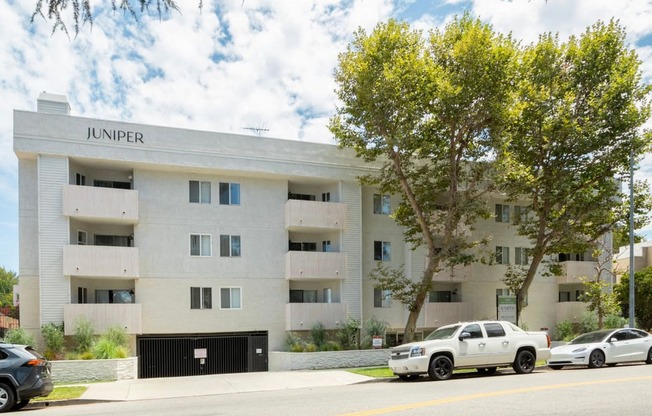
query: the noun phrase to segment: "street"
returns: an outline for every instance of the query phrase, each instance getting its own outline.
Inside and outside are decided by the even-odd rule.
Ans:
[[[148,400],[35,408],[22,411],[34,416],[113,415],[165,416],[196,415],[268,415],[289,416],[300,415],[323,416],[412,415],[469,415],[476,414],[485,416],[510,415],[599,415],[649,414],[646,400],[652,387],[652,365],[637,364],[598,369],[572,368],[555,371],[539,368],[533,374],[517,375],[507,368],[492,376],[481,376],[475,373],[456,375],[449,381],[434,382],[425,378],[412,382],[402,382],[397,380],[372,382],[348,386],[230,394],[159,400]]]

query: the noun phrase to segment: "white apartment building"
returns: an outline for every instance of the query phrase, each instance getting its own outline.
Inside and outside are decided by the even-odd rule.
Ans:
[[[411,250],[389,214],[398,201],[358,182],[357,178],[375,168],[360,161],[352,151],[332,145],[146,125],[71,116],[66,96],[42,93],[36,111],[14,111],[14,150],[19,160],[19,266],[21,326],[38,334],[41,325],[49,322],[64,323],[66,335],[72,335],[79,316],[89,318],[98,334],[113,324],[123,326],[133,337],[142,377],[267,370],[267,352],[284,349],[287,331],[308,331],[317,321],[332,330],[351,317],[364,321],[373,316],[389,323],[387,343],[398,343],[409,313],[388,294],[375,289],[368,275],[379,260],[404,269],[418,279],[426,263],[423,250]],[[507,292],[501,280],[509,263],[527,261],[523,254],[528,240],[517,236],[509,218],[515,206],[498,199],[486,201],[499,215],[478,223],[474,233],[491,236],[501,264],[491,266],[479,264],[440,273],[418,322],[418,336],[447,323],[473,319],[496,319],[497,296]],[[578,277],[592,274],[594,262],[588,258],[563,256],[564,277],[537,277],[529,292],[528,304],[521,317],[530,329],[551,328],[562,319],[580,320],[586,305],[576,299],[583,287]]]

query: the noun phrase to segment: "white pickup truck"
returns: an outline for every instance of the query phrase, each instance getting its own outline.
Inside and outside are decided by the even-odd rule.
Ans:
[[[407,380],[427,373],[432,380],[444,380],[450,378],[455,368],[476,368],[479,372],[493,375],[498,367],[511,366],[516,373],[523,374],[533,372],[537,360],[546,360],[550,355],[551,340],[547,333],[525,331],[509,322],[503,321],[474,321],[454,324],[440,327],[421,341],[401,345],[391,349],[391,356],[388,366],[400,379]]]

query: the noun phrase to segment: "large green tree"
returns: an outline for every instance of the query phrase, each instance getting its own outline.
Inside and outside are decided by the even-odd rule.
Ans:
[[[0,308],[7,310],[13,311],[14,307],[13,302],[13,295],[14,285],[18,285],[18,280],[15,272],[6,269],[0,266]]]
[[[504,141],[498,151],[500,188],[514,201],[526,201],[528,214],[515,219],[520,234],[528,237],[531,243],[529,267],[525,270],[517,296],[518,312],[522,309],[523,301],[540,265],[548,255],[566,252],[582,253],[591,250],[597,240],[616,225],[626,223],[627,213],[621,201],[628,199],[621,189],[618,178],[628,178],[631,155],[636,163],[649,148],[650,133],[640,131],[650,114],[648,95],[650,87],[642,82],[639,61],[634,51],[626,48],[624,31],[617,22],[612,21],[607,24],[598,21],[578,37],[572,37],[565,43],[560,43],[557,37],[549,34],[542,35],[536,43],[525,47],[520,66],[515,104],[512,108],[510,128],[505,131]],[[638,197],[644,199],[650,197],[646,194]]]
[[[473,261],[477,243],[463,229],[473,225],[477,218],[489,216],[483,195],[492,190],[486,156],[492,153],[493,142],[501,133],[509,105],[513,75],[515,47],[511,38],[497,35],[489,25],[465,15],[456,19],[441,30],[433,30],[426,39],[420,31],[410,29],[408,24],[392,20],[378,24],[370,34],[359,29],[345,52],[340,54],[335,77],[340,104],[329,126],[341,147],[352,148],[366,161],[380,164],[377,173],[362,177],[362,184],[377,186],[381,192],[400,196],[403,200],[393,213],[394,220],[405,229],[405,239],[415,248],[425,248],[427,261],[423,275],[413,281],[399,268],[377,267],[372,274],[378,288],[391,290],[393,298],[404,304],[410,312],[405,326],[404,341],[412,341],[417,320],[432,283],[433,274],[444,268]]]
[[[634,307],[634,311],[637,323],[642,328],[646,330],[652,330],[652,266],[635,272],[634,277],[635,300]],[[623,315],[626,316],[629,314],[629,275],[628,273],[621,276],[620,282],[615,287],[615,292],[622,309]]]

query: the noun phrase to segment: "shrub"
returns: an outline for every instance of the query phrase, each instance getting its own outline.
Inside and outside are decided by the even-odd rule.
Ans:
[[[108,328],[103,337],[109,340],[117,345],[122,346],[126,348],[128,347],[128,337],[126,332],[124,328],[116,326],[113,326]]]
[[[292,332],[288,332],[286,335],[286,341],[285,341],[288,351],[293,352],[302,352],[304,348],[303,343],[303,342],[300,337],[296,334]]]
[[[342,348],[339,343],[338,343],[334,341],[327,341],[323,347],[322,350],[325,351],[340,351]]]
[[[604,317],[603,324],[605,329],[613,329],[625,327],[628,324],[627,319],[618,315],[608,315]]]
[[[367,347],[371,347],[373,337],[378,336],[384,337],[388,325],[387,322],[378,320],[375,316],[373,316],[364,322],[363,326],[364,334],[363,345]]]
[[[6,332],[4,339],[5,342],[15,344],[27,345],[34,346],[35,342],[34,336],[26,331],[22,328],[12,328]]]
[[[344,324],[338,324],[337,338],[340,344],[344,349],[354,349],[359,348],[359,337],[360,321],[350,316]]]
[[[556,327],[556,336],[557,340],[568,341],[574,337],[574,331],[572,322],[568,320],[557,322]]]
[[[119,345],[107,338],[102,337],[93,345],[92,350],[94,357],[98,359],[106,359],[125,358],[129,355],[127,349],[123,346]]]
[[[313,343],[307,343],[305,346],[304,351],[307,352],[314,352],[319,351],[319,347],[315,344]]]
[[[74,338],[77,344],[77,350],[80,354],[91,350],[93,344],[94,338],[94,329],[90,321],[84,317],[80,317],[75,323],[75,329]]]
[[[582,317],[580,324],[580,333],[586,333],[594,331],[598,329],[598,324],[597,315],[593,312],[585,312]]]
[[[313,324],[310,331],[310,335],[311,343],[315,345],[318,349],[322,349],[322,348],[326,342],[326,331],[324,325],[320,322],[316,322],[318,323]]]
[[[42,325],[41,330],[45,346],[45,357],[49,359],[59,359],[63,354],[64,333],[63,329],[63,325],[57,325],[53,323],[49,323]]]

